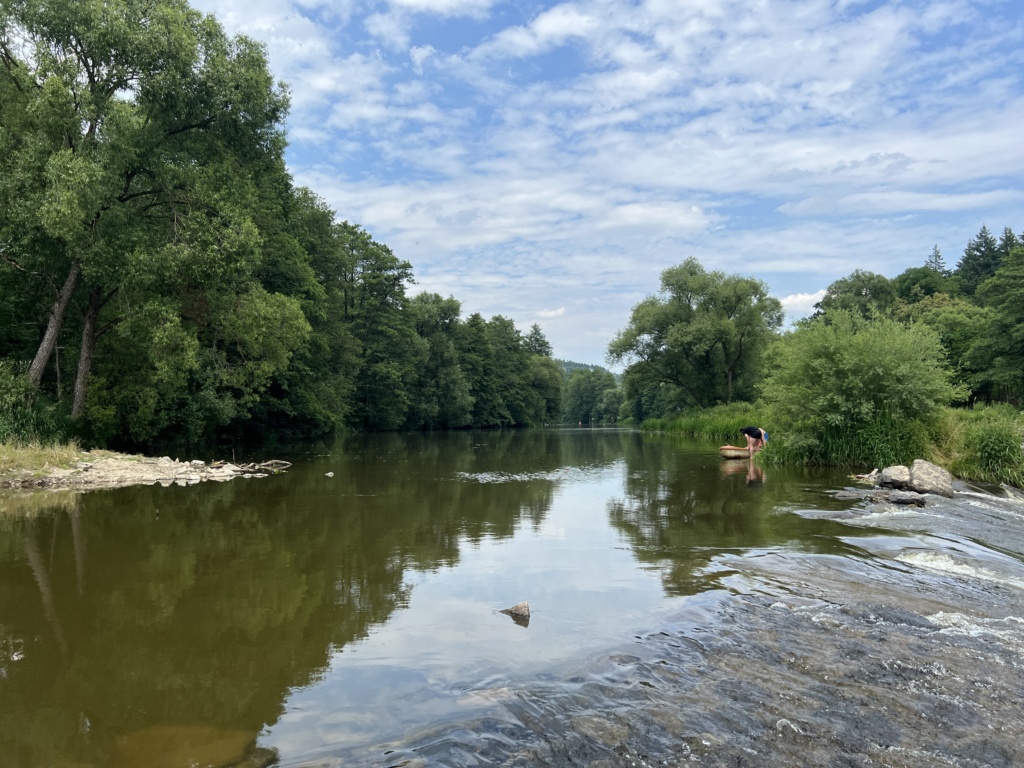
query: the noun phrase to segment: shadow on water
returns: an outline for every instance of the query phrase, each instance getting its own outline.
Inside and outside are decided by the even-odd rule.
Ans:
[[[135,766],[384,765],[1011,765],[1024,763],[1024,597],[1024,567],[1018,545],[993,546],[1021,508],[980,495],[960,494],[955,505],[921,512],[871,510],[827,494],[847,481],[836,474],[768,469],[719,459],[712,446],[624,430],[548,431],[356,436],[306,455],[284,476],[178,488],[142,487],[92,493],[0,497],[0,751],[4,766]],[[509,582],[524,596],[546,596],[526,629],[497,614],[490,598]]]

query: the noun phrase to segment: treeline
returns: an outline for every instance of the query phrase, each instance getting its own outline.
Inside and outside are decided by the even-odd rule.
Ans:
[[[1019,408],[1024,394],[1024,238],[1007,227],[997,239],[985,226],[969,242],[953,270],[948,268],[937,246],[922,264],[891,278],[859,269],[831,284],[813,314],[784,333],[782,308],[759,280],[704,270],[694,259],[662,273],[661,291],[635,307],[628,325],[609,345],[609,359],[626,364],[619,417],[664,424],[702,409],[715,409],[707,423],[722,423],[734,431],[738,418],[750,422],[751,410],[733,404],[751,403],[773,435],[774,456],[808,463],[886,464],[931,452],[966,475],[1020,482],[1024,477],[1021,455],[1022,424]],[[980,406],[972,412],[943,410],[950,404]]]
[[[72,0],[0,3],[0,438],[80,436],[89,443],[141,449],[169,442],[203,444],[227,437],[312,437],[343,427],[378,430],[534,425],[559,418],[562,374],[539,327],[524,334],[508,318],[461,317],[460,301],[433,294],[409,295],[413,268],[359,226],[339,219],[313,191],[294,186],[284,164],[288,91],[270,75],[262,46],[244,36],[228,37],[214,18],[192,10],[184,0],[81,2]]]

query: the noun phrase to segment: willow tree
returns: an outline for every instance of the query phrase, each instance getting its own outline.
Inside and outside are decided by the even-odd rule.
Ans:
[[[272,81],[260,46],[245,37],[228,38],[214,19],[192,10],[184,0],[0,0],[0,245],[7,268],[38,277],[51,293],[52,303],[28,375],[32,387],[39,387],[74,298],[82,306],[81,338],[73,415],[81,416],[96,340],[121,320],[125,309],[107,310],[113,300],[128,289],[144,290],[156,280],[175,283],[179,290],[201,292],[218,283],[264,321],[295,324],[301,317],[292,303],[260,294],[251,276],[260,257],[260,234],[252,219],[254,185],[267,171],[283,173],[283,121],[288,105],[284,89]],[[229,306],[224,318],[240,316]]]
[[[661,290],[634,307],[627,327],[618,333],[608,347],[609,362],[627,364],[625,375],[633,386],[671,384],[685,392],[690,403],[699,407],[731,402],[737,394],[744,398],[752,396],[754,383],[761,373],[758,365],[764,350],[782,324],[784,314],[780,301],[768,295],[767,285],[755,279],[706,270],[692,257],[679,266],[666,269],[661,276]]]

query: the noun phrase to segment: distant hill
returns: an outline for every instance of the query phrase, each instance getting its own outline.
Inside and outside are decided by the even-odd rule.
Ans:
[[[577,370],[586,370],[607,371],[607,369],[599,365],[579,363],[555,358],[555,362],[561,366],[567,376]],[[614,374],[617,382],[620,378],[619,374]]]

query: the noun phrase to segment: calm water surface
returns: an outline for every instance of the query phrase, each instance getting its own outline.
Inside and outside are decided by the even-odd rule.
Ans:
[[[771,469],[720,460],[713,446],[627,431],[553,431],[370,436],[351,439],[319,455],[301,457],[286,475],[221,484],[0,498],[0,765],[138,768],[450,765],[793,765],[1024,766],[1024,502],[961,485],[957,497],[910,510],[834,498],[851,481],[843,474]],[[526,627],[498,611],[524,599],[533,613]]]

